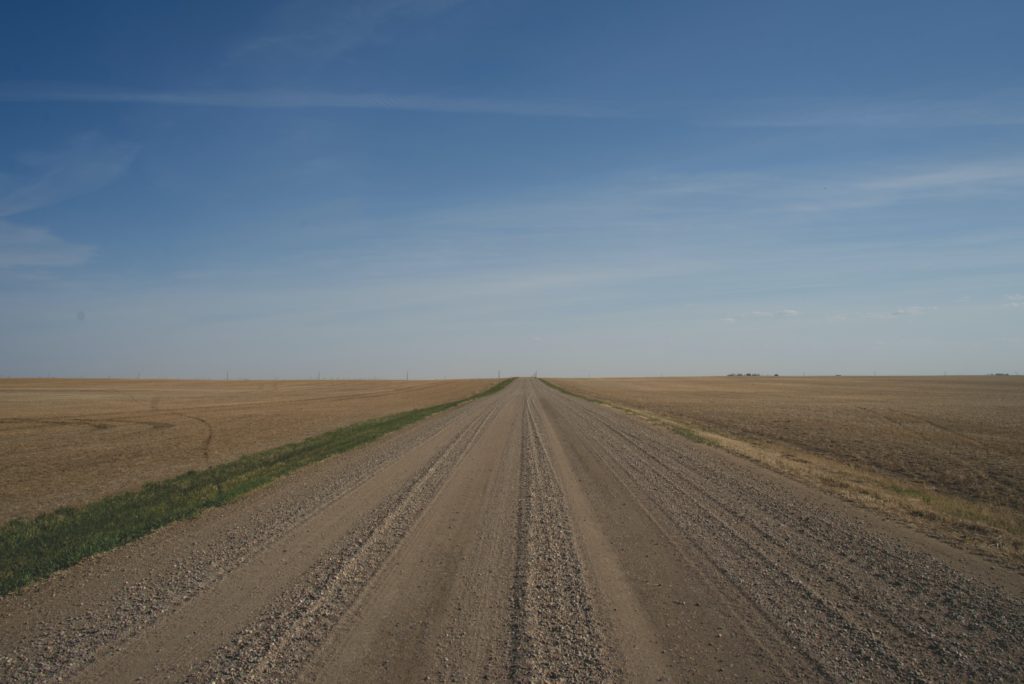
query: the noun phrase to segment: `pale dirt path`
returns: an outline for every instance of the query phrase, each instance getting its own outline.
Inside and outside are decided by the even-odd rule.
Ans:
[[[959,679],[1019,681],[1024,674],[1024,605],[1019,575],[992,576],[976,559],[931,553],[936,549],[847,506],[728,455],[525,379],[499,393],[429,419],[358,450],[304,469],[228,506],[175,525],[0,600],[0,681],[477,681],[481,680],[654,681],[926,680]]]

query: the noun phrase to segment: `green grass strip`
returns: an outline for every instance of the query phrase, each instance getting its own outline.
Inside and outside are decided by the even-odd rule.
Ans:
[[[174,478],[146,484],[139,490],[115,494],[79,507],[65,507],[30,520],[14,519],[0,527],[0,596],[73,564],[91,555],[118,547],[171,522],[194,516],[206,508],[222,505],[281,476],[299,468],[372,441],[388,433],[460,404],[498,392],[512,381],[507,379],[469,398],[361,422],[294,443],[250,455],[200,471],[190,471]]]

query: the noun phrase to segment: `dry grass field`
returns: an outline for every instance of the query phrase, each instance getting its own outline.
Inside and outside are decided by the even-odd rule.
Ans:
[[[494,380],[420,381],[229,381],[0,379],[0,491],[0,522],[92,501],[109,494],[231,460],[245,454],[292,442],[363,420],[465,398],[492,385]]]
[[[839,490],[850,498],[867,498],[884,508],[895,506],[919,518],[945,517],[958,523],[960,537],[1000,527],[1017,547],[1024,536],[1024,377],[813,377],[622,378],[558,380],[556,384],[574,393],[666,418],[775,467]],[[1008,541],[992,537],[989,541],[997,546]]]

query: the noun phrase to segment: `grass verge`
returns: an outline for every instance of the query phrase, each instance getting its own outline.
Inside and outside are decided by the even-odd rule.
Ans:
[[[295,443],[244,456],[236,460],[199,471],[190,471],[174,478],[147,484],[140,490],[115,494],[79,507],[65,507],[30,520],[14,519],[0,527],[0,596],[75,563],[91,555],[118,547],[169,523],[194,516],[206,508],[219,506],[296,469],[372,441],[388,433],[460,404],[498,392],[512,381],[508,379],[465,399],[360,422]]]
[[[571,392],[547,380],[543,380],[548,386],[569,395],[621,411],[650,423],[660,425],[695,442],[720,448],[799,481],[811,485],[859,505],[871,509],[960,548],[990,558],[1011,569],[1024,570],[1024,513],[1015,509],[973,500],[939,491],[925,483],[915,482],[857,467],[785,444],[770,443],[756,444],[688,425],[662,415]]]

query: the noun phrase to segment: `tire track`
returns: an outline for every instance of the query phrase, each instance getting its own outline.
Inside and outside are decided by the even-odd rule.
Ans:
[[[245,502],[249,512],[242,521],[231,514],[236,505],[206,511],[201,518],[209,521],[192,532],[188,522],[174,524],[121,548],[116,554],[131,559],[115,565],[110,553],[95,556],[34,586],[30,591],[2,599],[13,613],[17,604],[32,606],[31,611],[61,616],[44,621],[35,621],[4,639],[0,670],[0,680],[15,682],[55,681],[80,671],[105,653],[119,650],[136,637],[213,591],[232,573],[297,531],[364,484],[391,463],[454,429],[454,433],[441,449],[462,438],[477,411],[493,405],[496,399],[487,397],[478,404],[428,418],[414,430],[401,430],[346,456],[343,461],[326,460],[301,471],[303,477],[318,476],[299,491],[289,484],[299,473],[252,493]],[[70,590],[86,599],[70,606],[58,597]],[[288,492],[283,498],[274,494],[281,489]],[[87,574],[85,581],[73,579]],[[33,597],[44,591],[43,598]]]
[[[509,659],[509,601],[515,566],[515,539],[518,493],[523,386],[511,387],[498,412],[458,463],[424,511],[351,609],[345,614],[296,678],[301,681],[333,683],[342,672],[348,681],[370,682],[417,681],[505,681]]]
[[[307,573],[300,583],[276,600],[257,622],[247,627],[209,661],[187,676],[189,682],[228,681],[280,681],[294,678],[300,665],[311,657],[348,610],[355,604],[374,576],[401,542],[461,459],[469,450],[498,410],[497,405],[493,405],[401,490],[381,503],[354,532],[345,539],[341,548],[329,550],[322,561]]]
[[[940,562],[850,525],[826,508],[795,502],[760,478],[743,478],[741,470],[730,470],[716,453],[689,445],[674,436],[597,410],[584,402],[552,394],[546,397],[587,427],[578,433],[595,453],[614,466],[624,484],[648,499],[672,521],[674,533],[667,538],[699,547],[714,573],[729,582],[801,652],[818,664],[821,674],[831,679],[895,677],[910,681],[954,674],[967,678],[981,671],[1009,679],[1020,669],[1021,637],[1007,641],[1006,634],[1021,635],[1023,608],[1018,602],[976,585]],[[976,648],[979,639],[997,648]]]
[[[900,625],[878,619],[880,615],[864,615],[864,606],[858,599],[858,609],[845,609],[841,599],[861,598],[857,587],[829,586],[813,573],[821,566],[812,564],[806,572],[792,562],[806,552],[806,548],[819,549],[818,545],[794,544],[794,533],[802,535],[815,521],[814,513],[805,511],[794,516],[795,520],[779,523],[778,511],[761,507],[756,516],[736,508],[735,503],[746,500],[735,492],[716,494],[713,481],[646,447],[642,440],[611,425],[602,417],[590,415],[612,432],[630,449],[642,453],[645,458],[617,463],[617,467],[636,486],[643,487],[660,501],[660,508],[673,519],[677,532],[683,532],[682,538],[702,549],[717,573],[724,577],[809,658],[817,663],[822,674],[837,675],[857,667],[847,659],[860,655],[873,666],[891,670],[911,679],[917,663],[909,670],[896,654],[894,646],[908,631],[887,629]],[[724,552],[731,548],[747,561],[756,558],[762,570],[760,579],[752,584]],[[823,648],[819,642],[822,625],[828,625],[834,639]],[[767,532],[758,522],[763,519],[776,521],[775,531]],[[671,494],[658,496],[653,483],[672,490]],[[718,535],[709,543],[707,531],[710,527]],[[762,498],[749,491],[751,503]],[[794,613],[804,616],[802,620],[793,620]],[[828,578],[830,583],[836,579],[833,573]],[[871,608],[876,613],[885,609]],[[686,501],[685,509],[678,501]]]

